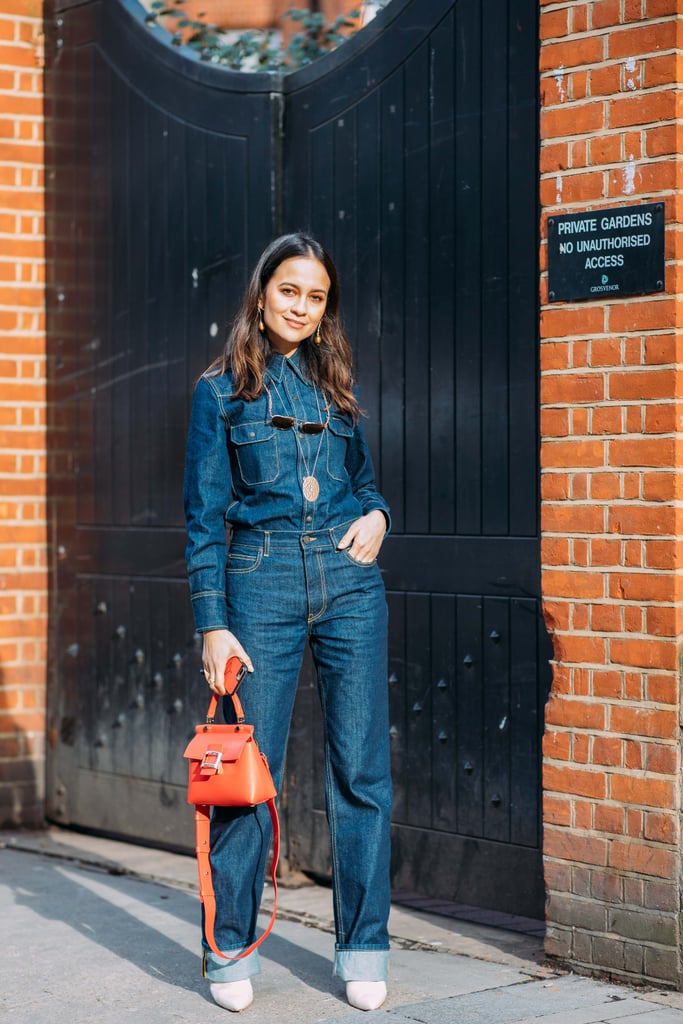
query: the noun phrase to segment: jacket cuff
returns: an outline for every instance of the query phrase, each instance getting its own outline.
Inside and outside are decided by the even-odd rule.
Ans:
[[[228,629],[227,603],[224,594],[209,592],[191,596],[196,629],[200,633],[216,629]]]
[[[390,533],[392,524],[389,510],[387,506],[380,501],[374,503],[370,502],[364,509],[364,514],[367,514],[372,511],[377,510],[383,513],[386,521],[386,536]]]

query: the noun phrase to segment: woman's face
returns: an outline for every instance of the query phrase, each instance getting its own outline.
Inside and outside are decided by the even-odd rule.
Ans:
[[[291,355],[305,339],[314,334],[325,310],[331,282],[323,263],[312,257],[292,257],[280,263],[260,297],[267,335],[273,349],[286,356]]]

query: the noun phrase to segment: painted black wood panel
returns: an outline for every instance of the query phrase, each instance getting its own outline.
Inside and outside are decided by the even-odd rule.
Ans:
[[[456,871],[437,868],[428,844],[457,851],[465,840],[508,849],[511,863],[528,875],[520,886],[505,870],[490,879],[484,858],[467,867],[466,900],[542,917],[540,838],[539,721],[548,681],[547,650],[539,609],[537,371],[537,95],[531,68],[536,68],[537,30],[534,12],[515,0],[496,0],[491,4],[428,0],[389,6],[384,31],[336,55],[336,66],[289,77],[285,83],[285,226],[311,228],[330,247],[340,266],[345,317],[352,341],[380,486],[392,506],[393,528],[381,555],[390,601],[390,693],[394,783],[395,879],[460,900],[464,889]],[[325,828],[308,826],[310,813],[324,814],[320,794],[301,792],[289,820],[299,866],[327,872]],[[420,856],[429,863],[439,881],[430,883],[410,859]],[[296,710],[302,736],[315,704]]]
[[[49,814],[57,820],[175,845],[191,846],[193,821],[185,802],[183,743],[204,712],[205,690],[199,685],[200,641],[194,634],[183,561],[182,473],[188,414],[194,380],[223,346],[227,323],[240,297],[249,267],[272,234],[273,99],[268,76],[243,76],[204,66],[157,40],[138,3],[116,1],[58,8],[49,20],[47,85],[50,382],[51,436],[50,508],[57,533],[54,555],[57,570],[52,594],[50,720]]]

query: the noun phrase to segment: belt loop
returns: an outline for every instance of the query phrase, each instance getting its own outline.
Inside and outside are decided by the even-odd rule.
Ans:
[[[264,557],[268,557],[270,552],[270,546],[271,536],[270,531],[264,531],[264,535],[263,552]]]

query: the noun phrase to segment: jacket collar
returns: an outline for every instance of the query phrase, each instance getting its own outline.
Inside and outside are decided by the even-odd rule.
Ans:
[[[281,382],[287,369],[295,373],[301,382],[307,386],[311,387],[312,383],[304,373],[300,365],[300,351],[298,350],[289,357],[286,357],[281,354],[276,352],[272,352],[266,369],[266,373],[271,379],[277,383]]]

